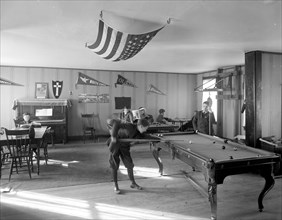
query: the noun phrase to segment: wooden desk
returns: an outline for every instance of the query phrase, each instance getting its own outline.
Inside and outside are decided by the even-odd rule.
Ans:
[[[34,122],[39,123],[43,126],[51,127],[54,131],[54,138],[55,142],[62,142],[64,145],[68,140],[68,134],[67,127],[67,123],[65,119],[60,119],[56,120],[33,120]]]
[[[31,144],[35,144],[33,145],[36,146],[37,150],[37,173],[39,176],[40,168],[40,148],[43,143],[43,137],[47,128],[47,126],[41,126],[43,127],[34,128],[35,130],[35,136],[32,140]],[[7,146],[7,139],[5,133],[4,135],[0,135],[0,147],[5,146]],[[25,128],[14,128],[17,129],[27,129]]]

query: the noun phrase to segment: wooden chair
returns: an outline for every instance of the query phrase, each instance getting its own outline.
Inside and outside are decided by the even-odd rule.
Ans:
[[[1,153],[0,168],[0,179],[2,175],[2,166],[9,163],[10,152],[7,146],[5,145],[2,146],[1,144]],[[5,128],[1,127],[0,131],[0,135],[5,135]]]
[[[23,121],[23,119],[21,118],[16,118],[18,119],[14,119],[15,128],[16,127],[20,127],[20,125]]]
[[[91,136],[94,141],[95,139],[95,134],[94,119],[94,115],[93,113],[91,114],[81,114],[82,123],[83,139],[85,144],[85,140],[87,136]]]
[[[11,165],[10,168],[9,181],[14,170],[14,168],[18,174],[19,169],[22,169],[22,171],[26,171],[23,169],[26,167],[29,174],[30,179],[31,178],[32,156],[32,151],[30,147],[29,130],[30,129],[25,129],[11,130],[5,129],[5,132],[7,140],[7,145],[10,152]]]
[[[98,143],[99,141],[100,143],[100,137],[105,137],[109,136],[109,132],[108,131],[103,129],[100,118],[98,112],[97,114],[93,114],[94,119],[95,131],[95,137]]]

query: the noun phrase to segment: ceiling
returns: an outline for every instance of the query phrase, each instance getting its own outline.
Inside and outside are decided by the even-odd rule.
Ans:
[[[89,0],[81,1],[49,1],[37,0],[7,1],[1,0],[1,65],[29,66],[108,70],[189,73],[199,73],[227,66],[244,64],[245,52],[257,50],[275,52],[282,52],[281,21],[281,0],[257,0],[243,1],[227,0],[209,1],[205,0],[177,1],[141,1],[137,0],[127,1],[93,1]],[[155,30],[166,25],[137,55],[130,59],[124,61],[114,62],[103,59],[85,47],[85,43],[91,44],[95,42],[98,32],[98,26],[101,10],[103,20],[115,29],[129,33],[144,33]],[[166,23],[170,17],[170,24]]]

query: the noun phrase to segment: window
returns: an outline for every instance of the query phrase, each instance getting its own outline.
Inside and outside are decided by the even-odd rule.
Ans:
[[[217,91],[204,91],[202,94],[202,102],[211,100],[212,102],[211,108],[214,113],[215,119],[217,122],[217,98],[216,100],[217,95]],[[203,90],[208,89],[214,88],[216,84],[216,78],[210,78],[208,79],[203,79]]]

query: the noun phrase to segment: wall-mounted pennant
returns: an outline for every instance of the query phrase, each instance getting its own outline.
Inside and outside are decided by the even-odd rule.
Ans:
[[[110,86],[106,84],[96,80],[80,72],[79,71],[78,78],[76,84],[77,85],[85,85],[100,86]]]
[[[109,94],[101,94],[97,95],[91,94],[79,94],[78,98],[78,102],[81,103],[109,103],[110,101]]]
[[[56,99],[58,99],[61,94],[63,87],[63,81],[53,81],[52,79],[52,86],[53,94]]]
[[[1,77],[0,78],[0,85],[4,85],[19,86],[23,86],[23,85],[13,82],[9,80],[5,79]]]
[[[147,92],[150,93],[155,93],[161,95],[167,95],[161,91],[157,88],[151,84],[150,85],[150,86]]]
[[[124,77],[120,75],[118,75],[117,82],[115,84],[115,88],[117,84],[118,85],[124,85],[137,88],[137,86],[133,83]]]

